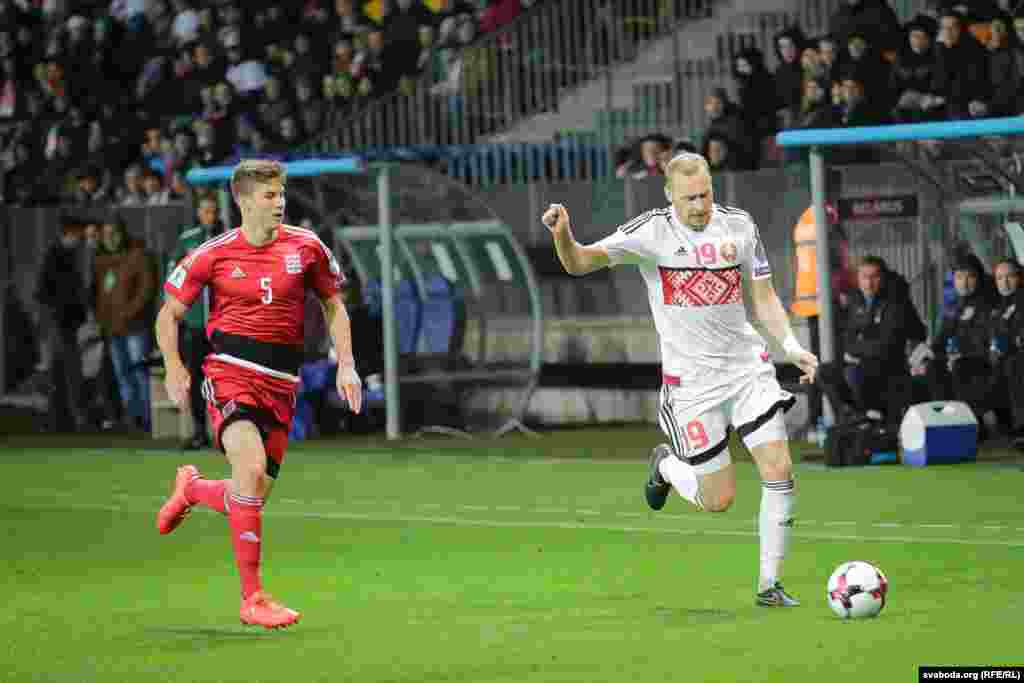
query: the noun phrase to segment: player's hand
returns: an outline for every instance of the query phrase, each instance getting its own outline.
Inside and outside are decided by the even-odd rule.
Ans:
[[[798,352],[788,354],[788,360],[799,368],[804,373],[799,380],[801,384],[814,384],[819,363],[818,359],[814,354],[804,350]]]
[[[542,217],[542,221],[547,228],[554,234],[565,231],[569,225],[569,214],[563,205],[559,204],[551,204]]]
[[[188,399],[191,385],[191,377],[187,369],[180,362],[168,364],[166,369],[165,384],[166,390],[169,398],[176,407],[180,409],[184,407]]]
[[[340,395],[344,395],[352,411],[357,414],[361,412],[362,398],[363,400],[362,382],[353,366],[345,365],[339,365],[337,373],[336,384],[337,391]]]

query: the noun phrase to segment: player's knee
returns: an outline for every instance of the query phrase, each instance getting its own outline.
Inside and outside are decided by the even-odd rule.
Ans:
[[[261,494],[266,489],[268,477],[266,469],[265,459],[257,459],[246,459],[236,463],[234,467],[234,475],[247,489]]]
[[[763,481],[783,481],[793,479],[792,468],[792,461],[787,457],[774,461],[764,463],[761,468]]]

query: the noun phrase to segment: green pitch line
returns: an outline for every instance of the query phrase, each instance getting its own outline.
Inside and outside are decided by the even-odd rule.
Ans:
[[[806,605],[787,612],[753,607],[759,486],[753,466],[740,463],[737,505],[722,515],[696,514],[675,496],[661,514],[645,509],[642,494],[648,431],[606,430],[596,436],[583,432],[535,442],[519,439],[457,447],[441,441],[388,445],[373,441],[300,444],[291,451],[265,518],[266,587],[305,612],[302,624],[283,634],[249,630],[237,625],[238,586],[223,518],[198,509],[173,536],[158,536],[153,517],[182,455],[136,443],[117,449],[94,443],[59,449],[8,447],[1,452],[0,505],[4,541],[0,546],[1,681],[545,681],[806,681],[915,680],[918,664],[1014,663],[1018,656],[1024,514],[1019,503],[1023,473],[1014,467],[985,465],[914,469],[895,466],[830,472],[810,464],[797,467],[797,524],[784,582]],[[824,583],[836,564],[860,558],[880,565],[892,581],[891,601],[878,620],[855,624],[835,619],[824,602]],[[227,472],[220,455],[208,451],[189,458],[213,477]]]

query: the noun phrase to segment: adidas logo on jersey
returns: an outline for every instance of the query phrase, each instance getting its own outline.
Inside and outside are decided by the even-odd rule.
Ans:
[[[231,279],[240,279],[245,277],[245,272],[237,265],[231,273]]]
[[[685,256],[688,254],[688,250],[685,245],[679,247],[675,253],[675,255],[678,255]]]

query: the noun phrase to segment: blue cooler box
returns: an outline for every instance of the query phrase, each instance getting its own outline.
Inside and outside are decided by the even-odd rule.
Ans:
[[[900,428],[901,459],[904,464],[918,466],[976,461],[977,451],[978,422],[967,403],[952,401],[935,401],[912,405],[905,415]]]

